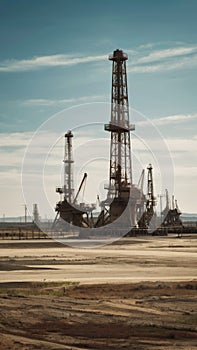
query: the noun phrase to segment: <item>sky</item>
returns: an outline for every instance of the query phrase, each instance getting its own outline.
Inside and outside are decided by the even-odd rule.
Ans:
[[[107,57],[116,49],[121,49],[129,55],[127,66],[130,112],[130,120],[136,124],[136,131],[131,137],[133,145],[133,166],[134,182],[137,183],[140,175],[140,168],[146,168],[153,158],[157,164],[155,171],[156,196],[162,196],[163,206],[165,205],[164,190],[169,184],[158,185],[166,177],[162,174],[158,175],[161,161],[165,166],[165,173],[171,173],[173,185],[169,192],[177,198],[180,209],[184,212],[197,213],[197,188],[196,184],[197,172],[196,156],[197,142],[197,101],[196,97],[197,85],[197,0],[125,0],[121,1],[113,0],[98,1],[80,0],[69,1],[65,0],[28,0],[0,0],[0,122],[1,184],[0,217],[17,216],[24,216],[24,204],[27,204],[30,214],[32,205],[27,192],[36,194],[32,200],[40,207],[41,215],[51,218],[55,215],[54,208],[58,198],[54,188],[62,182],[63,134],[71,128],[75,134],[74,142],[77,149],[75,156],[75,179],[77,188],[80,182],[80,177],[86,166],[92,174],[92,182],[87,183],[86,198],[92,202],[96,198],[97,192],[101,191],[108,178],[108,157],[105,152],[109,152],[109,134],[104,131],[103,124],[110,121],[111,64]],[[40,195],[40,182],[36,181],[45,168],[42,180],[50,211]],[[140,137],[147,144],[151,138],[153,147],[148,154],[139,142]],[[168,161],[163,163],[160,148],[165,144],[166,150],[165,157]],[[101,153],[90,154],[90,149],[100,149]],[[82,160],[82,149],[86,156],[81,164],[76,164]],[[25,186],[20,176],[25,173]]]

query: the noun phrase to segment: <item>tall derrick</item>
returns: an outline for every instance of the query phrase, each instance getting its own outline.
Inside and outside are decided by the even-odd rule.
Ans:
[[[136,223],[136,205],[140,198],[140,191],[132,183],[131,151],[130,131],[135,129],[135,127],[129,123],[129,112],[128,93],[127,82],[126,63],[128,56],[121,50],[116,49],[109,57],[109,60],[112,61],[112,84],[111,107],[111,118],[110,123],[105,125],[105,130],[111,132],[110,159],[109,183],[107,199],[102,202],[103,208],[110,207],[107,210],[108,215],[101,215],[104,221],[103,224],[112,222],[119,218],[125,210],[127,208],[124,219],[125,224],[132,228]]]
[[[110,123],[105,125],[105,130],[110,131],[111,133],[110,162],[110,178],[109,191],[108,195],[111,197],[121,197],[122,193],[122,186],[130,185],[132,182],[130,143],[130,130],[135,130],[134,126],[129,124],[129,116],[128,93],[127,84],[126,65],[127,55],[120,50],[116,50],[109,58],[112,62],[112,85],[111,108],[111,119]]]

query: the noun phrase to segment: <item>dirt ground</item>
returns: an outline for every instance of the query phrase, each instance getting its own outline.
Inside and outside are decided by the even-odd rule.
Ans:
[[[89,250],[63,246],[52,241],[26,241],[0,242],[0,350],[27,350],[88,349],[113,349],[160,350],[197,349],[197,276],[196,272],[197,252],[197,238],[188,236],[180,239],[173,237],[162,237],[122,240],[110,245]]]

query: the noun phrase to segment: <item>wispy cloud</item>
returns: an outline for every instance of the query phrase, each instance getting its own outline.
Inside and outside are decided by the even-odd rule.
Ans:
[[[172,123],[187,122],[197,118],[197,113],[193,114],[186,114],[188,115],[181,114],[175,115],[164,117],[158,118],[160,119],[155,119],[153,120],[154,124],[159,125],[167,125]]]
[[[90,96],[82,96],[77,98],[59,99],[29,99],[22,101],[22,105],[25,106],[50,106],[63,106],[72,103],[87,103],[95,101],[102,101],[106,100],[107,95],[94,95]]]
[[[33,132],[19,132],[15,133],[1,133],[1,137],[0,148],[1,150],[1,147],[23,147],[27,146],[28,142],[29,142],[33,135]]]
[[[175,43],[175,46],[162,49],[154,50],[146,44],[142,50],[141,46],[138,54],[134,56],[130,63],[128,68],[128,72],[137,73],[151,73],[163,71],[168,71],[187,68],[192,68],[197,66],[197,45],[186,46],[182,45],[181,46]]]
[[[150,121],[156,125],[159,126],[166,125],[174,123],[187,122],[193,120],[197,118],[197,113],[193,113],[195,114],[180,114],[169,116],[164,117],[156,118],[149,120],[148,120],[137,122],[135,123],[139,126],[143,126],[150,125]]]
[[[146,56],[142,57],[138,59],[138,63],[148,63],[156,61],[159,61],[168,58],[183,56],[191,54],[197,52],[197,46],[192,46],[194,47],[182,47],[165,49],[161,50],[157,50],[150,53]]]
[[[162,49],[155,49],[155,46],[162,46],[150,43],[138,47],[135,49],[131,48],[127,48],[126,52],[131,56],[128,66],[128,72],[137,73],[147,73],[180,69],[185,68],[191,68],[197,65],[197,45],[191,45],[189,46],[178,43],[174,43],[174,47],[169,46]],[[53,67],[70,66],[92,62],[96,64],[100,63],[106,60],[108,56],[108,53],[101,55],[86,55],[83,53],[77,55],[65,54],[56,54],[48,56],[42,56],[19,60],[11,59],[0,62],[0,72],[23,72]]]
[[[88,56],[80,56],[78,57],[70,55],[61,54],[57,54],[55,55],[35,57],[34,57],[30,59],[18,60],[13,59],[0,62],[0,72],[9,72],[26,71],[35,70],[48,67],[69,66],[84,63],[95,62],[100,61],[106,59],[106,55]]]
[[[166,141],[168,143],[170,150],[172,150],[174,152],[183,152],[189,154],[191,154],[192,151],[193,153],[192,155],[194,167],[197,168],[196,165],[196,159],[195,161],[196,156],[195,151],[197,148],[197,139],[196,134],[195,136],[189,139],[183,137],[181,138],[167,138]],[[183,159],[182,158],[181,163],[184,164],[185,160]]]
[[[142,65],[139,61],[134,64],[129,66],[128,72],[135,73],[151,73],[163,71],[169,71],[187,68],[192,68],[197,66],[197,54],[193,54],[192,56],[187,56],[179,58],[175,57],[176,56],[171,56],[172,60],[167,60],[161,59],[161,63],[155,63],[155,62],[148,64]]]

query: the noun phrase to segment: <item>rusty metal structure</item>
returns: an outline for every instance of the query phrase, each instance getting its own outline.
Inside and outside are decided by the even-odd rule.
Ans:
[[[64,188],[63,186],[64,199],[68,201],[70,203],[72,203],[74,194],[73,175],[73,166],[74,160],[73,162],[72,145],[72,141],[73,135],[71,131],[68,131],[65,135],[65,146],[64,161],[63,159],[64,165]]]
[[[116,50],[109,58],[112,62],[112,85],[111,108],[111,118],[110,123],[105,125],[105,130],[111,132],[110,161],[110,179],[108,195],[111,198],[116,197],[121,197],[123,187],[130,186],[132,182],[131,156],[130,131],[135,130],[135,126],[129,123],[129,115],[128,92],[127,84],[126,63],[128,56],[120,50]]]
[[[56,192],[60,194],[60,200],[57,204],[55,209],[57,213],[53,224],[53,228],[60,229],[68,229],[68,224],[74,225],[80,227],[88,227],[92,224],[90,219],[91,213],[95,208],[95,204],[89,205],[84,204],[86,203],[77,203],[78,196],[81,190],[84,185],[87,178],[87,173],[84,173],[84,175],[78,190],[76,196],[74,196],[73,171],[73,164],[74,164],[72,148],[72,143],[73,135],[71,131],[68,131],[65,135],[65,139],[64,164],[64,183],[62,187],[57,187]]]
[[[178,228],[183,226],[180,216],[181,215],[181,211],[180,211],[178,206],[177,199],[176,201],[173,194],[172,199],[172,206],[170,206],[170,203],[168,191],[166,188],[166,206],[162,213],[163,219],[162,226],[168,228]]]
[[[132,167],[131,138],[131,131],[135,130],[135,126],[130,124],[129,115],[129,107],[126,64],[128,57],[122,50],[117,49],[108,57],[112,64],[111,112],[110,122],[104,126],[104,129],[110,133],[110,153],[109,176],[109,183],[105,188],[107,191],[106,199],[102,201],[97,196],[100,207],[100,212],[97,216],[93,216],[93,211],[97,206],[93,204],[78,203],[78,196],[87,179],[87,173],[84,174],[83,178],[76,194],[74,194],[73,173],[73,161],[72,146],[73,134],[69,130],[65,135],[64,166],[64,183],[62,187],[58,187],[56,190],[60,195],[60,200],[57,204],[55,209],[57,213],[53,226],[63,227],[64,224],[73,225],[81,228],[101,228],[110,225],[118,230],[123,227],[128,228],[128,232],[132,234],[132,230],[139,232],[146,232],[150,229],[153,231],[156,226],[156,214],[155,210],[156,202],[156,198],[154,194],[153,173],[153,169],[151,163],[147,168],[147,192],[145,196],[144,189],[145,170],[143,170],[137,186],[133,184]],[[170,210],[168,194],[166,191],[166,208],[162,214],[165,219],[161,226],[174,225],[180,224],[180,212],[176,203]]]
[[[127,82],[126,63],[128,56],[121,50],[116,49],[109,57],[109,60],[112,61],[112,79],[111,102],[111,119],[109,124],[105,124],[105,130],[110,132],[111,139],[110,150],[110,158],[109,181],[107,199],[101,202],[101,212],[96,223],[96,227],[102,226],[115,221],[123,214],[123,218],[124,224],[131,228],[137,224],[137,205],[141,199],[140,191],[132,182],[131,148],[130,131],[135,129],[134,125],[130,124],[129,117],[129,112],[128,91]],[[119,224],[121,223],[119,219]]]
[[[147,190],[146,201],[146,205],[145,209],[138,222],[139,229],[140,228],[146,229],[150,227],[150,223],[153,228],[154,226],[154,222],[152,222],[153,218],[154,218],[155,214],[154,208],[156,204],[156,199],[154,195],[153,173],[153,169],[151,164],[149,164],[149,166],[147,168],[148,172],[147,181]]]

